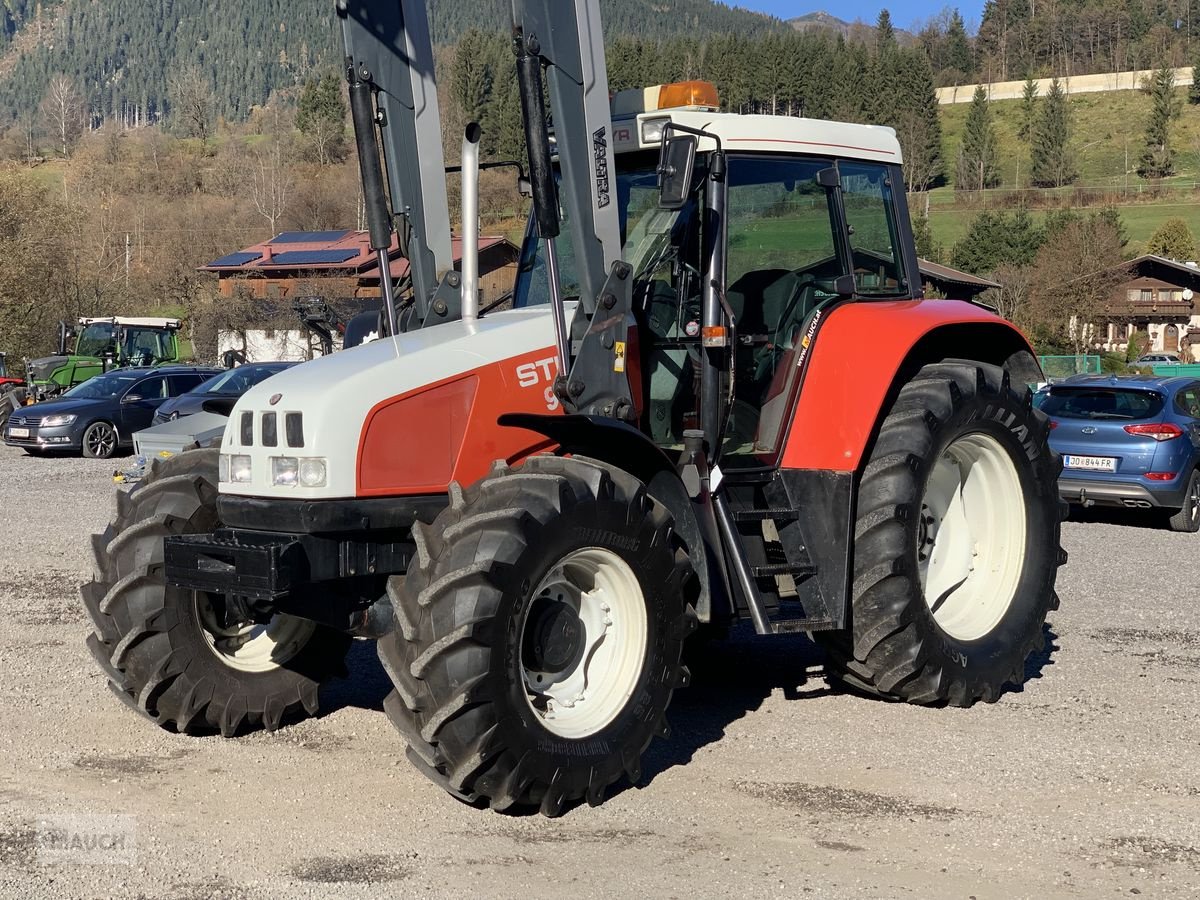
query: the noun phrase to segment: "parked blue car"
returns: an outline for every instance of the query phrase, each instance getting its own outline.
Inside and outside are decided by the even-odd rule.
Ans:
[[[1187,377],[1141,376],[1077,376],[1041,389],[1034,401],[1051,420],[1050,446],[1062,455],[1064,467],[1059,482],[1060,496],[1070,503],[1086,506],[1099,505],[1161,509],[1167,512],[1172,530],[1194,533],[1200,529],[1200,380]]]

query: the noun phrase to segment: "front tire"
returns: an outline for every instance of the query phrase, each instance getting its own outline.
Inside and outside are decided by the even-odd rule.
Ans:
[[[687,671],[679,662],[684,640],[696,623],[688,598],[693,579],[686,549],[674,534],[670,515],[630,474],[587,459],[538,456],[514,470],[498,464],[487,478],[465,492],[452,485],[450,506],[430,526],[413,529],[418,552],[406,576],[388,583],[396,614],[396,630],[378,642],[380,657],[395,686],[384,707],[409,745],[408,756],[433,781],[466,802],[486,801],[494,809],[534,806],[551,817],[580,797],[598,805],[608,787],[623,776],[638,780],[641,756],[654,736],[666,736],[665,712],[674,689],[686,683]]]
[[[98,421],[91,424],[85,429],[81,443],[83,455],[88,458],[99,459],[109,459],[114,455],[118,447],[119,442],[117,430],[112,424],[106,421]]]
[[[1006,371],[989,365],[959,362],[927,365],[902,388],[882,424],[859,484],[849,631],[822,635],[832,675],[851,687],[888,698],[923,704],[948,703],[959,706],[998,699],[1006,683],[1023,683],[1026,659],[1043,645],[1043,626],[1048,612],[1059,605],[1054,589],[1057,568],[1066,558],[1059,546],[1061,508],[1056,485],[1061,461],[1047,448],[1048,420],[1032,407],[1028,390],[1014,391]]]
[[[1186,533],[1194,533],[1200,530],[1200,472],[1192,471],[1189,480],[1184,505],[1169,516],[1168,525],[1172,531]]]
[[[149,476],[128,493],[118,493],[118,516],[103,534],[94,536],[95,578],[81,588],[82,599],[96,629],[86,643],[109,679],[111,689],[123,702],[160,725],[186,734],[218,732],[227,737],[259,726],[272,731],[287,721],[317,713],[319,685],[343,671],[351,637],[302,619],[279,614],[263,625],[237,622],[222,614],[222,599],[166,585],[163,575],[163,547],[166,536],[210,532],[217,526],[217,449],[189,451],[155,464]]]

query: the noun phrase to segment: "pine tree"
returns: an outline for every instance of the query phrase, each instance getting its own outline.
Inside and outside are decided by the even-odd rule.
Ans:
[[[897,43],[890,13],[887,9],[882,9],[878,16],[876,27],[876,52],[881,55],[896,49]]]
[[[306,83],[299,100],[295,123],[297,128],[308,140],[317,162],[323,165],[343,159],[345,147],[345,128],[346,108],[341,91],[342,81],[336,72],[329,70],[318,78],[312,78]]]
[[[1170,145],[1170,125],[1179,112],[1174,93],[1174,70],[1169,64],[1165,64],[1153,74],[1150,89],[1152,107],[1145,135],[1145,145],[1138,169],[1138,174],[1145,178],[1154,179],[1166,177],[1174,173],[1173,152]]]
[[[1193,236],[1185,220],[1175,217],[1166,220],[1155,232],[1146,244],[1147,253],[1182,262],[1192,261],[1196,259],[1196,248]]]
[[[1026,79],[1023,90],[1019,116],[1018,135],[1021,139],[1028,141],[1032,134],[1037,111],[1038,86],[1031,73]]]
[[[940,262],[941,248],[935,243],[928,217],[923,213],[914,213],[910,215],[916,252],[919,258],[935,262]]]
[[[492,36],[486,35],[478,29],[471,29],[462,36],[456,49],[451,79],[451,91],[462,112],[465,121],[483,124],[486,117],[487,107],[492,98],[494,76],[492,54],[493,43]]]
[[[943,165],[941,153],[941,128],[937,98],[928,58],[922,50],[916,48],[909,50],[897,50],[894,54],[899,61],[900,89],[893,95],[877,99],[891,101],[884,105],[881,101],[879,109],[888,111],[879,117],[880,122],[895,127],[903,152],[906,187],[910,192],[926,190],[943,176]]]
[[[1033,261],[1045,238],[1044,231],[1036,225],[1028,211],[1022,208],[1010,214],[984,210],[973,220],[966,235],[954,245],[950,262],[953,266],[975,274],[991,273],[1002,264],[1025,266]]]
[[[955,188],[962,190],[978,191],[995,186],[999,180],[996,165],[997,153],[987,94],[983,86],[977,85],[966,120],[958,160]]]
[[[962,17],[958,10],[954,8],[945,34],[942,63],[946,70],[957,75],[969,77],[975,70],[972,50]]]
[[[1031,159],[1032,183],[1041,187],[1060,187],[1073,182],[1077,176],[1069,152],[1070,128],[1070,112],[1068,99],[1058,79],[1054,79],[1042,105],[1041,113],[1036,122],[1032,135]]]

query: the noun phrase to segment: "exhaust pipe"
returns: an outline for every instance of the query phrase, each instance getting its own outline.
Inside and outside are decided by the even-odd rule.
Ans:
[[[473,121],[466,126],[462,142],[461,157],[462,220],[461,233],[462,317],[465,322],[477,319],[479,308],[479,143],[481,135],[481,126]]]

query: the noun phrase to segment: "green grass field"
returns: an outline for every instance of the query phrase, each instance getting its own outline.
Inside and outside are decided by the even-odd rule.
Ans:
[[[1151,106],[1150,97],[1138,90],[1073,95],[1069,99],[1072,116],[1072,147],[1079,176],[1078,184],[1090,187],[1124,188],[1127,183],[1132,191],[1142,182],[1135,172],[1144,142],[1144,133]],[[1001,188],[1029,188],[1029,157],[1027,145],[1017,135],[1020,117],[1021,100],[1004,100],[991,103],[992,119],[997,141]],[[1188,184],[1200,178],[1200,107],[1186,104],[1186,88],[1177,88],[1180,115],[1172,123],[1171,142],[1176,151],[1176,175],[1167,181]],[[940,106],[943,134],[943,152],[951,182],[969,103]]]
[[[1172,124],[1171,142],[1176,149],[1175,175],[1154,186],[1136,175],[1151,98],[1139,91],[1122,91],[1071,96],[1073,153],[1080,177],[1073,187],[1059,191],[1041,191],[1029,187],[1029,151],[1018,135],[1021,100],[996,101],[991,104],[1002,186],[968,202],[953,190],[954,169],[969,103],[941,106],[944,160],[950,184],[932,190],[928,196],[931,229],[935,240],[947,251],[964,235],[981,208],[1011,205],[1017,198],[1016,191],[1025,192],[1031,203],[1044,203],[1047,196],[1060,195],[1061,206],[1069,206],[1086,190],[1089,204],[1112,202],[1118,207],[1130,239],[1130,252],[1136,253],[1167,217],[1184,218],[1195,236],[1200,236],[1200,107],[1186,104],[1186,88],[1177,89],[1180,115]],[[912,197],[914,209],[923,208],[924,196]],[[1034,219],[1043,219],[1046,211],[1033,208]]]
[[[1168,218],[1179,217],[1187,222],[1194,236],[1200,239],[1200,198],[1190,202],[1166,202],[1117,205],[1129,237],[1129,252],[1135,255],[1140,254],[1145,243],[1158,227]],[[948,253],[954,243],[964,236],[979,209],[951,208],[930,205],[930,226],[935,240]],[[1034,210],[1030,213],[1037,222],[1045,218],[1046,210]]]

